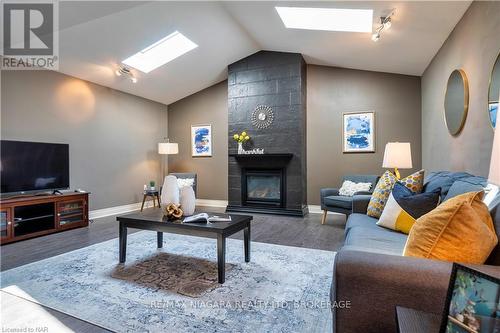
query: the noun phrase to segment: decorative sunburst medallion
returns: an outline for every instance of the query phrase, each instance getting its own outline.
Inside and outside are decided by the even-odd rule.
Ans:
[[[264,129],[268,128],[272,125],[274,118],[274,114],[271,107],[264,105],[260,105],[256,107],[252,113],[251,121],[253,125],[259,129]]]

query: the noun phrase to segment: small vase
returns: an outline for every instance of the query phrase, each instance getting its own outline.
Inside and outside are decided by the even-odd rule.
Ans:
[[[243,146],[242,142],[238,142],[238,154],[244,154],[245,152],[243,148]]]

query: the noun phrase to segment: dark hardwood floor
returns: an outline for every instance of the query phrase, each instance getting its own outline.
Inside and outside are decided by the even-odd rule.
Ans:
[[[321,214],[310,214],[304,218],[261,214],[253,214],[251,241],[334,251],[342,247],[345,222],[345,217],[337,215],[328,215],[328,224],[320,225]],[[118,237],[118,227],[115,215],[103,218],[97,219],[88,227],[71,230],[5,245],[0,248],[1,256],[1,271],[6,270],[51,257]],[[221,209],[199,207],[199,211],[216,212],[221,212]],[[231,236],[231,238],[243,239],[243,232]],[[139,231],[131,229],[129,233]]]

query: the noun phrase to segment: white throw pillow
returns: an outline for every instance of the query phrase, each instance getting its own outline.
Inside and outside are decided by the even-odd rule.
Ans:
[[[172,203],[178,205],[179,205],[180,202],[179,197],[179,188],[177,180],[177,177],[176,177],[172,175],[168,175],[170,176],[166,176],[164,182],[161,195],[161,202],[163,206],[165,206]]]
[[[190,186],[185,186],[180,189],[180,200],[181,208],[184,212],[184,216],[190,216],[194,214],[196,201],[195,194],[193,188]]]
[[[181,189],[188,186],[193,187],[194,183],[194,178],[182,178],[184,179],[178,178],[177,181],[179,188]]]
[[[339,194],[343,196],[353,196],[356,192],[363,191],[369,191],[371,187],[372,183],[357,183],[347,180],[345,181],[344,181],[340,189],[339,190]]]

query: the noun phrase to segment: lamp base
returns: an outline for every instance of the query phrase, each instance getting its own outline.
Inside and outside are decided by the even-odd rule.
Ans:
[[[399,168],[394,168],[394,173],[397,179],[400,180],[400,173],[398,169]]]

